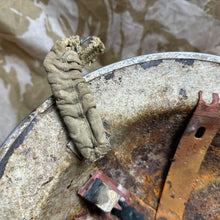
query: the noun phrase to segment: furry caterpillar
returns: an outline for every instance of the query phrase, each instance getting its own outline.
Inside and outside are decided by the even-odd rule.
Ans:
[[[103,53],[104,49],[104,44],[96,37],[89,38],[88,46],[81,45],[79,36],[73,36],[71,37],[57,41],[45,58],[44,62],[44,66],[48,76],[48,80],[54,97],[61,116],[69,132],[70,136],[81,155],[86,159],[92,162],[104,155],[109,149],[109,144],[107,140],[101,119],[96,108],[96,104],[92,95],[83,77],[82,68],[86,63],[93,62],[96,58],[98,54]]]

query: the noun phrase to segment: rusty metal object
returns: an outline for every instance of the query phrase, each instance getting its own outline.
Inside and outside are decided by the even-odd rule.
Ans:
[[[130,193],[124,188],[119,184],[118,184],[98,170],[97,170],[91,174],[91,178],[86,182],[84,186],[79,189],[78,194],[101,209],[105,214],[108,219],[112,219],[111,216],[111,210],[114,208],[121,209],[118,203],[119,200],[122,196],[129,204],[130,202]]]
[[[91,178],[86,182],[84,186],[79,189],[78,194],[98,207],[102,210],[108,219],[113,219],[113,216],[111,216],[111,210],[114,208],[121,210],[121,208],[118,202],[122,197],[125,200],[127,204],[133,207],[141,213],[147,219],[148,219],[152,218],[155,214],[156,213],[154,209],[145,203],[137,197],[126,190],[122,185],[117,183],[107,176],[98,170],[97,170],[91,174]]]
[[[186,204],[189,198],[194,182],[199,170],[206,153],[213,139],[218,131],[220,127],[220,106],[218,94],[213,93],[213,101],[210,105],[205,103],[202,98],[202,91],[200,91],[200,98],[199,103],[182,137],[178,146],[165,183],[159,205],[156,216],[156,219],[180,220],[182,219]]]
[[[113,149],[102,159],[93,164],[85,164],[78,160],[66,146],[69,141],[68,133],[60,118],[53,99],[49,99],[45,102],[23,122],[12,133],[0,149],[1,176],[0,181],[0,219],[35,219],[39,220],[52,219],[72,220],[101,219],[99,210],[92,208],[77,195],[77,190],[88,180],[91,173],[98,169],[123,186],[134,195],[139,198],[140,202],[152,207],[155,214],[162,191],[164,182],[177,145],[198,101],[197,91],[205,89],[203,97],[206,102],[211,102],[211,92],[220,93],[220,57],[203,54],[189,53],[161,53],[132,58],[107,66],[85,76],[91,90],[95,97],[105,128],[111,135],[110,139]],[[219,174],[220,166],[220,132],[218,132],[211,144],[203,161],[185,209],[183,220],[205,219],[212,220],[219,219],[220,212],[218,202],[220,195],[220,178]],[[147,219],[153,220],[155,215]]]
[[[129,196],[130,198],[129,192],[125,189],[119,184],[118,184],[98,170],[91,174],[91,178],[89,180],[84,186],[79,189],[78,194],[83,197],[89,201],[94,203],[96,205],[102,210],[107,213],[110,213],[113,208],[114,207],[119,208],[118,204],[118,200],[119,200],[121,196],[128,202],[129,202]],[[107,201],[105,202],[100,201],[99,196],[107,197]],[[101,184],[95,184],[96,179],[97,180],[101,180],[98,182]],[[93,194],[92,198],[87,194],[91,193]],[[93,190],[90,188],[94,188]],[[101,189],[99,188],[103,188],[103,190]],[[94,192],[95,190],[95,194],[94,196]],[[102,194],[104,195],[99,195]]]

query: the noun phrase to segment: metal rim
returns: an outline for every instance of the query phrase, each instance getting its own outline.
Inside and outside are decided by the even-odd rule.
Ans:
[[[103,67],[92,72],[87,74],[84,76],[87,82],[88,81],[92,80],[95,78],[105,74],[105,73],[113,71],[117,69],[121,69],[121,68],[137,64],[138,63],[146,62],[155,60],[159,60],[164,59],[162,60],[175,59],[191,59],[216,63],[220,63],[220,56],[202,53],[186,52],[165,52],[161,53],[156,53],[144,55],[139,56],[126,59],[109,65]]]

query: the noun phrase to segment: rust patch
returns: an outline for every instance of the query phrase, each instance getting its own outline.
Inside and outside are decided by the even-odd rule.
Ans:
[[[144,203],[150,206],[155,210],[157,209],[166,177],[171,163],[175,154],[176,148],[192,114],[192,108],[178,109],[164,112],[160,111],[152,113],[147,111],[139,115],[135,122],[128,122],[118,127],[113,127],[110,121],[108,124],[108,132],[111,133],[111,141],[113,148],[107,155],[95,162],[94,169],[100,169],[106,175],[110,177],[115,181],[119,183],[129,191],[140,199]],[[219,146],[220,148],[220,135],[218,134],[213,140],[200,169],[196,184],[192,185],[194,186],[189,202],[186,203],[186,210],[184,214],[184,220],[189,220],[201,217],[205,218],[210,215],[211,210],[216,210],[217,199],[214,192],[208,187],[206,187],[206,193],[212,193],[211,198],[208,203],[205,200],[206,207],[203,212],[199,211],[203,208],[202,200],[208,196],[202,190],[202,188],[217,182],[220,167],[215,165],[219,159],[220,155]],[[81,217],[89,215],[98,218],[101,213],[98,209],[89,205],[83,201],[83,207],[88,211]],[[219,214],[211,214],[213,218]],[[162,217],[158,219],[164,220],[167,219]],[[205,185],[200,185],[202,180]],[[205,210],[209,213],[207,216]],[[173,187],[171,182],[170,187]],[[213,186],[218,188],[218,185]],[[200,200],[197,199],[200,195]],[[103,215],[100,219],[104,218]],[[175,195],[170,195],[174,197]]]
[[[128,122],[119,128],[111,128],[108,130],[112,133],[111,140],[113,150],[104,157],[96,162],[97,167],[114,180],[124,186],[129,191],[135,195],[156,210],[162,189],[162,187],[170,165],[170,160],[173,156],[176,149],[177,144],[188,121],[192,109],[176,109],[168,112],[161,113],[160,111],[153,114],[148,112],[144,113],[134,122]]]
[[[203,101],[202,96],[202,92],[200,92],[200,98],[199,103],[182,137],[175,153],[175,162],[172,163],[164,186],[162,195],[159,206],[157,212],[156,218],[163,217],[173,220],[182,219],[186,205],[192,189],[195,179],[198,174],[201,164],[212,141],[218,131],[220,127],[220,107],[219,98],[217,94],[213,93],[213,100],[212,104],[207,104]]]
[[[220,132],[217,133],[210,146],[200,168],[198,175],[194,184],[194,189],[189,198],[189,199],[185,205],[186,206],[185,211],[183,216],[183,220],[187,220],[196,219],[196,216],[200,216],[204,219],[214,220],[220,218],[220,210],[218,205],[220,196],[220,177],[219,173],[220,169]]]

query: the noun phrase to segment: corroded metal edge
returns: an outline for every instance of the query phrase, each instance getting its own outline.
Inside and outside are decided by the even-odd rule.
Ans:
[[[127,59],[108,65],[85,75],[86,82],[94,79],[95,78],[105,74],[105,73],[113,71],[117,69],[121,69],[121,68],[130,66],[136,64],[138,64],[151,61],[160,60],[179,59],[188,59],[204,61],[216,63],[220,64],[220,56],[202,53],[186,52],[166,52],[162,53],[157,53],[145,55],[143,55]]]
[[[19,123],[12,131],[0,147],[0,161],[3,159],[9,149],[9,148],[15,141],[25,130],[33,121],[37,116],[38,115],[43,113],[49,109],[54,103],[54,101],[52,97],[50,97],[47,99],[41,104],[30,114]]]
[[[220,56],[213,55],[209,54],[189,52],[167,52],[163,53],[157,53],[146,55],[139,56],[123,60],[106,66],[89,73],[84,76],[87,82],[88,82],[109,72],[129,66],[146,62],[158,60],[181,59],[188,59],[204,61],[220,64]],[[36,117],[39,114],[41,114],[47,110],[54,102],[52,97],[50,97],[47,99],[29,115],[15,127],[0,147],[0,162],[7,152],[9,148],[21,134],[30,124]]]
[[[202,97],[202,91],[200,91],[200,96],[198,104],[195,111],[188,124],[182,136],[177,148],[166,178],[156,215],[156,219],[166,219],[173,220],[182,219],[184,212],[186,204],[190,196],[191,192],[193,188],[193,184],[198,174],[200,167],[208,149],[213,139],[216,135],[220,127],[220,108],[219,97],[217,93],[213,93],[213,100],[211,104],[207,104]],[[198,132],[200,128],[204,128],[205,130],[197,136],[197,132]]]

